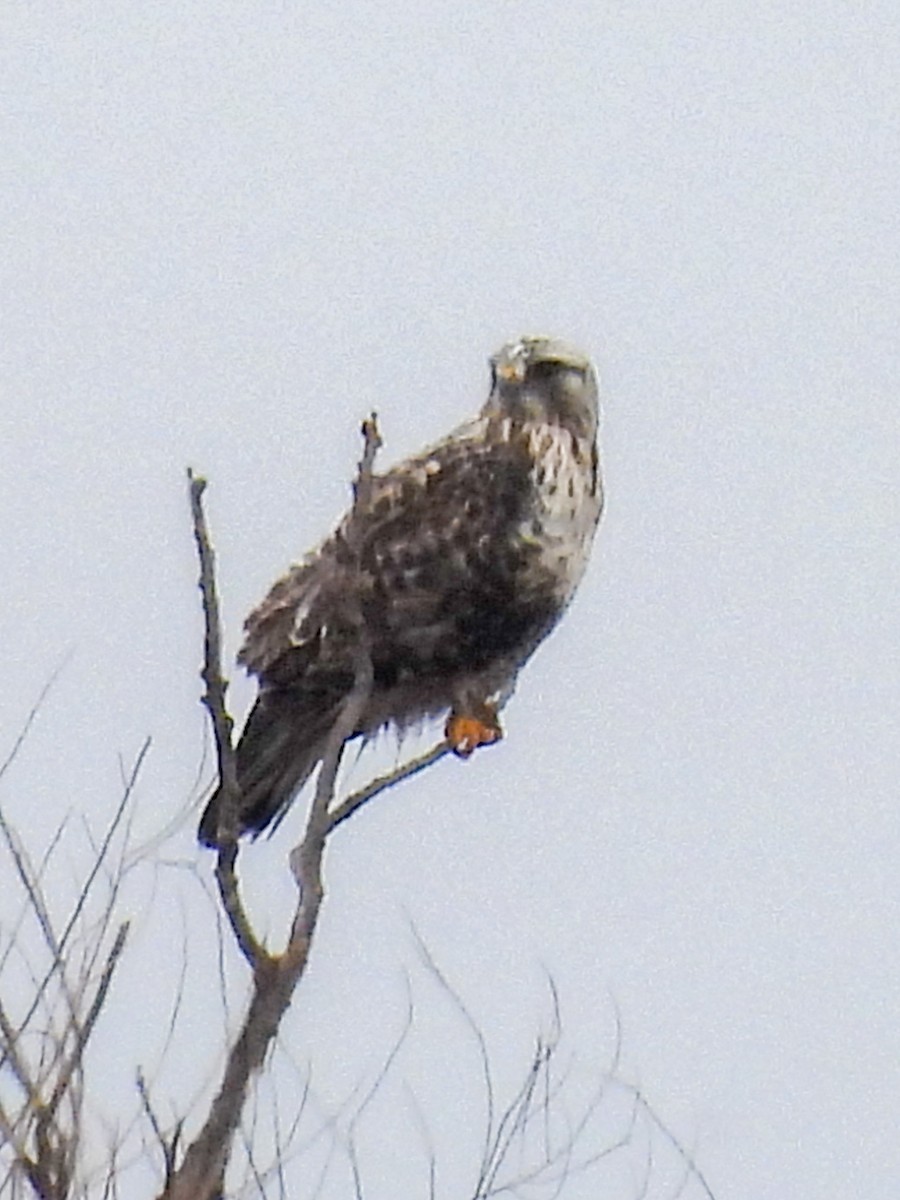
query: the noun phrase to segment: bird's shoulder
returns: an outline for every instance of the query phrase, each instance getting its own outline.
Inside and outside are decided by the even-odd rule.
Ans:
[[[374,477],[370,503],[361,510],[351,510],[345,519],[345,526],[359,525],[364,542],[371,544],[395,532],[398,521],[413,539],[423,526],[440,528],[455,515],[475,516],[481,506],[491,506],[494,512],[508,507],[512,496],[522,497],[528,487],[531,468],[528,443],[510,424],[482,414],[457,428],[447,437]]]
[[[245,640],[238,658],[250,672],[271,677],[279,660],[288,656],[295,671],[306,657],[321,655],[326,628],[332,637],[349,593],[354,592],[355,555],[359,556],[367,572],[377,574],[407,568],[449,550],[454,543],[482,548],[505,527],[513,525],[520,517],[529,487],[530,463],[528,442],[506,423],[483,413],[456,428],[446,437],[373,477],[367,504],[349,509],[330,536],[287,571],[245,621]]]

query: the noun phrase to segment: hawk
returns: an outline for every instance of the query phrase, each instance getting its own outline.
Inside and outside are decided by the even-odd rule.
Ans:
[[[351,509],[331,536],[279,580],[247,620],[239,662],[259,680],[259,693],[237,747],[238,831],[257,833],[279,820],[323,756],[328,734],[355,683],[362,624],[373,672],[372,685],[354,736],[369,736],[388,723],[401,730],[447,713],[446,738],[460,756],[502,736],[497,713],[510,695],[519,671],[560,619],[583,575],[603,501],[597,446],[599,384],[590,360],[569,344],[551,337],[529,336],[505,345],[491,360],[491,392],[479,414],[438,443],[372,479],[366,503]],[[198,829],[201,843],[215,848],[219,843],[221,788],[209,801]],[[347,564],[348,546],[355,547],[352,567]]]

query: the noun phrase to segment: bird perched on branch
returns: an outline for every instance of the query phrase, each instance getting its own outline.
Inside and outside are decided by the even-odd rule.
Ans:
[[[237,746],[238,832],[259,832],[281,817],[323,756],[328,735],[354,685],[362,638],[371,661],[372,681],[355,734],[368,735],[391,723],[400,730],[446,713],[449,745],[462,757],[502,736],[497,716],[525,662],[558,622],[582,577],[603,503],[597,447],[598,384],[591,362],[575,348],[552,337],[532,336],[505,345],[491,360],[491,391],[480,413],[434,446],[371,479],[365,503],[354,505],[331,536],[279,580],[248,620],[239,660],[259,681],[259,695]],[[219,845],[222,788],[208,803],[198,830],[201,843]]]

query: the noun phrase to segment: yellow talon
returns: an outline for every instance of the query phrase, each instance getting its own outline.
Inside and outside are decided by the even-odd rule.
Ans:
[[[485,710],[484,714],[477,716],[452,713],[447,722],[446,729],[446,736],[454,753],[461,758],[468,758],[478,747],[495,743],[503,737],[503,732],[495,713]]]

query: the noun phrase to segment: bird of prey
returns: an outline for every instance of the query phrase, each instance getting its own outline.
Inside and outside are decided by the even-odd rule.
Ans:
[[[361,634],[371,659],[373,680],[354,736],[369,736],[388,724],[402,730],[446,713],[449,745],[461,756],[502,736],[498,716],[523,665],[560,619],[583,575],[603,501],[597,446],[599,384],[587,356],[556,337],[527,336],[506,345],[491,359],[491,391],[479,414],[438,443],[372,479],[367,503],[352,507],[332,535],[281,578],[247,620],[239,660],[259,681],[259,693],[237,746],[238,832],[257,833],[279,820],[323,756],[328,734],[355,684]],[[214,848],[220,842],[222,788],[209,801],[199,827],[199,841]]]

